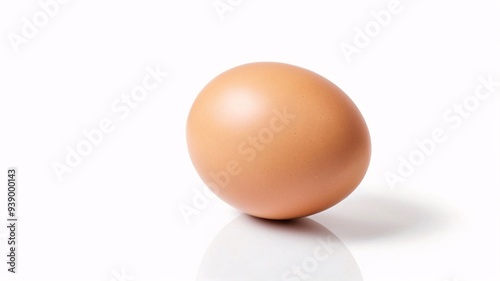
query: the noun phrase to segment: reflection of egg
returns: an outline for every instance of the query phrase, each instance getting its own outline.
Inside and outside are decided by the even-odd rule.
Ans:
[[[292,221],[274,222],[260,220],[244,215],[240,215],[221,230],[206,251],[198,270],[197,281],[226,281],[287,280],[291,281],[314,280],[362,281],[362,276],[357,262],[343,242],[325,227],[311,219],[307,218]]]
[[[273,219],[286,219],[306,216],[326,209],[341,201],[355,189],[365,175],[370,160],[370,140],[366,123],[354,103],[335,85],[320,75],[299,67],[278,63],[263,62],[243,65],[229,70],[216,77],[200,92],[191,109],[187,124],[187,141],[192,162],[204,182],[223,200],[242,211],[255,216]]]

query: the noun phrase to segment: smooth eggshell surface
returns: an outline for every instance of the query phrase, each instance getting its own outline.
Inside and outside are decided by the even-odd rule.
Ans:
[[[314,214],[335,205],[351,193],[359,184],[366,172],[370,158],[370,138],[366,124],[357,107],[346,94],[335,85],[320,75],[302,68],[282,63],[262,62],[242,65],[229,70],[216,77],[204,87],[195,100],[189,114],[187,125],[187,142],[191,159],[202,180],[223,200],[237,209],[254,216],[271,219],[290,219]]]

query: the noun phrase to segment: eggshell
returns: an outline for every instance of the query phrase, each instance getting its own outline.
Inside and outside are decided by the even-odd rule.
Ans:
[[[369,164],[371,150],[369,133],[365,122],[357,107],[345,93],[327,79],[311,71],[287,64],[271,62],[258,62],[235,67],[217,76],[202,89],[193,104],[187,122],[187,143],[191,159],[202,180],[223,200],[241,211],[257,217],[272,219],[288,219],[306,216],[322,211],[340,202],[358,186],[365,174]]]

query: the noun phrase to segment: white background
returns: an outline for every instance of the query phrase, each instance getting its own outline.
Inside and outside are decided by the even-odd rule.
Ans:
[[[390,1],[228,1],[234,6],[219,17],[211,0],[199,1],[73,1],[60,5],[47,22],[18,45],[11,43],[12,36],[21,36],[27,21],[43,21],[43,10],[38,1],[0,1],[0,152],[1,182],[6,183],[7,167],[18,166],[19,190],[18,274],[10,274],[5,263],[0,266],[0,280],[208,280],[281,280],[285,271],[308,260],[308,280],[500,280],[500,189],[500,86],[487,98],[479,101],[460,123],[448,122],[442,116],[466,99],[471,100],[481,76],[500,80],[500,2],[487,0],[467,1],[400,0],[401,11],[348,60],[340,48],[343,43],[355,46],[356,28],[364,29],[374,19],[370,12],[385,9]],[[203,186],[190,162],[185,141],[185,123],[191,104],[202,87],[216,75],[229,68],[252,61],[280,61],[304,67],[323,75],[342,88],[361,109],[371,132],[373,152],[370,168],[360,187],[347,199],[333,208],[291,225],[268,224],[247,218],[217,198],[198,202],[198,214],[183,218],[180,207],[192,206]],[[85,138],[82,131],[96,129],[108,117],[115,128],[59,182],[52,163],[64,164],[68,146],[73,149]],[[125,117],[112,110],[112,104],[143,82],[147,67],[158,68],[170,75]],[[414,142],[429,137],[438,127],[443,130],[447,139],[433,149],[409,176],[392,187],[384,176],[396,172],[401,161],[419,149]],[[316,236],[333,237],[340,248],[325,261],[311,261],[310,257],[319,244]],[[7,230],[0,227],[0,260],[5,261]],[[6,220],[6,184],[2,184],[0,203],[2,220]]]

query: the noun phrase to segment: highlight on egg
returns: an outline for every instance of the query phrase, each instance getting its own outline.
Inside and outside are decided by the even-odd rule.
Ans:
[[[360,183],[368,168],[371,151],[370,136],[365,120],[352,100],[337,86],[322,76],[306,69],[288,64],[273,62],[259,62],[241,65],[223,72],[208,83],[196,97],[188,116],[186,134],[189,153],[194,167],[205,184],[221,199],[242,212],[258,217],[270,219],[291,219],[311,215],[329,208],[347,197]]]

